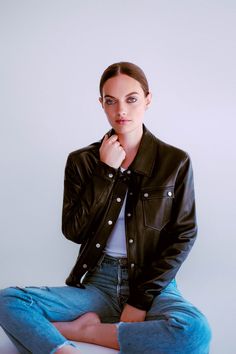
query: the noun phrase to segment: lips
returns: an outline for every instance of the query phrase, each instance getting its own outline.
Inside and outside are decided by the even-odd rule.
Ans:
[[[127,123],[131,121],[127,119],[119,119],[115,121],[117,122],[115,123],[117,123],[122,125]]]

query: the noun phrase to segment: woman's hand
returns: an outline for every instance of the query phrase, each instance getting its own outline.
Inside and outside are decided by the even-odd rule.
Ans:
[[[120,322],[140,322],[145,321],[146,313],[146,311],[138,309],[128,304],[125,304],[120,318]]]
[[[114,168],[119,168],[121,165],[126,156],[126,154],[123,148],[120,144],[118,140],[118,136],[116,135],[112,135],[109,139],[107,134],[106,134],[99,150],[100,154],[100,160],[110,166]]]

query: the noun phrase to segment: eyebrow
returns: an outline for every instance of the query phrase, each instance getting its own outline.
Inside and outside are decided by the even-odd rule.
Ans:
[[[130,92],[132,93],[128,93],[125,97],[135,94],[140,94],[137,92]],[[109,97],[116,99],[114,96],[109,95],[105,95],[104,98]]]

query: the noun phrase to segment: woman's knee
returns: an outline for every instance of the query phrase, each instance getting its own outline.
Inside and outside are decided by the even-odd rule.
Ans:
[[[13,293],[13,292],[12,288],[5,288],[0,290],[0,322],[1,326],[3,324],[7,309],[9,305],[9,301],[11,301]]]
[[[171,326],[176,328],[175,334],[177,337],[178,346],[183,348],[182,349],[181,353],[202,354],[207,354],[209,351],[209,347],[211,339],[211,330],[208,322],[204,315],[199,312],[195,312],[192,314],[184,314],[182,313],[171,319]]]
[[[20,289],[16,287],[8,287],[10,288],[1,289],[0,292],[0,314],[4,312],[4,310],[8,309],[9,308],[14,308],[14,303],[20,301],[18,300],[23,300],[22,292],[21,289]]]
[[[17,288],[9,287],[10,288],[1,289],[0,292],[0,305],[6,304],[5,303],[5,302],[10,300],[11,299],[15,297],[18,291],[18,289]]]
[[[195,337],[196,342],[202,350],[198,352],[200,353],[207,354],[209,351],[209,347],[212,335],[210,326],[205,316],[204,315],[200,313],[194,320],[192,323],[192,327],[191,330],[193,334],[193,340]]]
[[[12,299],[16,297],[19,298],[22,291],[20,288],[16,287],[7,287],[9,288],[1,289],[0,292],[0,299],[1,303],[6,301],[4,300],[7,300]]]

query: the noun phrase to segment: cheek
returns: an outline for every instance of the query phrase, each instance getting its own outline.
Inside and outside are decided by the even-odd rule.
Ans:
[[[132,109],[133,113],[140,116],[144,116],[143,115],[145,111],[145,109],[143,105],[138,105]]]
[[[105,113],[108,119],[112,119],[112,118],[114,115],[114,113],[112,109],[107,109],[106,108]]]

